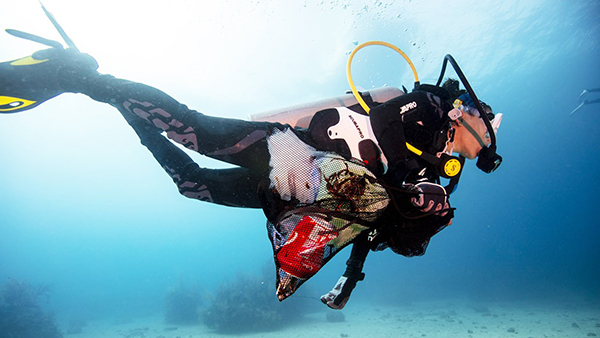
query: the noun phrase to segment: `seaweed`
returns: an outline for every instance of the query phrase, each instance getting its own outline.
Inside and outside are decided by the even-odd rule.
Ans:
[[[186,325],[197,324],[200,322],[199,317],[199,307],[202,305],[203,301],[202,295],[198,287],[186,285],[181,278],[178,285],[169,289],[165,298],[165,305],[166,309],[165,316],[165,322],[171,324],[181,324]]]
[[[238,274],[234,281],[222,283],[215,293],[210,305],[203,314],[204,323],[210,328],[222,333],[237,334],[247,332],[254,332],[275,331],[302,318],[303,307],[298,305],[298,300],[290,300],[280,303],[273,291],[273,282],[265,282],[274,279],[267,276],[265,269],[261,276],[244,274]]]
[[[40,297],[45,297],[48,301],[51,290],[51,286],[46,284],[36,285],[31,285],[25,281],[20,282],[10,277],[3,287],[1,293],[2,295],[0,303],[0,337],[23,338],[63,338],[62,334],[58,329],[56,325],[52,314],[43,310],[39,303]]]

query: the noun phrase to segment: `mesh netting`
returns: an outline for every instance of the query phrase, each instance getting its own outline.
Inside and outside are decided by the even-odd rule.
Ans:
[[[268,222],[268,232],[273,246],[275,261],[277,268],[277,295],[281,301],[290,295],[305,281],[311,277],[340,250],[348,244],[360,233],[368,228],[369,223],[375,221],[382,213],[390,202],[387,192],[376,180],[375,176],[359,162],[349,161],[334,153],[320,152],[302,142],[291,130],[275,131],[268,139],[269,150],[271,157],[270,189],[281,198],[294,206],[278,216],[276,220]]]

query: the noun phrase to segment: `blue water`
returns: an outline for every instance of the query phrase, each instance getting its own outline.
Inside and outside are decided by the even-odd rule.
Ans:
[[[343,93],[348,87],[344,73],[348,54],[357,43],[382,39],[400,46],[413,60],[422,82],[435,83],[445,53],[453,54],[480,97],[505,115],[498,136],[499,153],[505,158],[501,169],[487,176],[469,162],[451,202],[458,209],[452,225],[434,237],[424,257],[408,259],[389,252],[370,254],[365,270],[367,279],[359,284],[347,308],[351,311],[372,303],[391,305],[420,300],[473,299],[494,301],[553,300],[582,300],[597,305],[600,300],[600,222],[597,215],[600,165],[600,104],[587,106],[570,116],[583,89],[600,87],[600,4],[596,1],[505,1],[500,4],[459,1],[450,5],[429,1],[320,1],[286,5],[264,0],[238,6],[228,2],[210,7],[183,0],[170,5],[99,3],[96,16],[85,5],[55,1],[46,3],[67,29],[81,50],[94,55],[101,65],[100,71],[157,86],[194,109],[215,115],[242,118],[252,113]],[[184,280],[213,295],[218,286],[240,273],[257,274],[266,266],[274,269],[262,211],[225,208],[184,198],[112,108],[79,95],[65,94],[25,113],[0,116],[0,285],[8,278],[53,286],[50,299],[41,303],[63,321],[76,315],[94,318],[162,313],[167,290]],[[412,74],[397,54],[374,46],[358,55],[353,68],[357,84],[366,89],[383,85],[412,87]],[[59,40],[36,4],[4,4],[0,4],[0,27],[24,30]],[[305,286],[304,296],[316,297],[330,289],[342,272],[348,252],[342,252]],[[2,34],[0,41],[0,60],[12,60],[41,48],[37,45]],[[205,166],[223,166],[196,155],[197,162]],[[145,6],[146,16],[131,14]]]

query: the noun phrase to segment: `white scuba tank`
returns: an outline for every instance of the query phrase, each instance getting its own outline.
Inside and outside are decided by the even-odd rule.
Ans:
[[[371,126],[369,117],[362,107],[358,106],[360,114],[346,107],[359,104],[353,93],[334,97],[251,115],[250,120],[254,121],[277,122],[300,128],[308,128],[313,117],[318,112],[330,109],[335,109],[336,123],[331,125],[318,127],[330,141],[344,141],[352,157],[363,161],[367,166],[372,168],[381,165],[380,170],[387,172],[388,162],[378,144]],[[382,103],[404,94],[400,89],[392,87],[384,87],[361,93],[365,96],[368,94],[374,102]]]
[[[351,92],[347,94],[338,96],[300,104],[250,115],[249,119],[253,121],[276,122],[287,124],[293,127],[307,128],[313,115],[317,112],[328,108],[347,107],[355,105],[359,103]],[[361,92],[364,94],[369,94],[373,101],[382,103],[404,94],[403,90],[393,87],[383,87]],[[361,112],[364,112],[361,107]]]

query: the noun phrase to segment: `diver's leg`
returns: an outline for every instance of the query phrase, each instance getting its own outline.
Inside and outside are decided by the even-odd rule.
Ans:
[[[83,93],[98,101],[109,103],[119,109],[135,115],[165,132],[168,137],[188,148],[210,157],[247,168],[264,175],[268,172],[269,155],[265,136],[275,129],[283,129],[287,127],[278,123],[254,122],[208,116],[188,108],[160,90],[143,84],[115,78],[109,75],[98,75],[81,78],[74,77],[73,86],[77,92]]]
[[[251,208],[260,208],[261,204],[257,194],[260,178],[252,173],[249,169],[243,168],[219,169],[208,169],[199,167],[186,153],[164,137],[159,130],[141,119],[130,114],[126,110],[121,113],[137,134],[143,145],[147,147],[158,162],[174,181],[178,188],[180,193],[186,197],[228,206]]]
[[[187,108],[160,90],[145,85],[96,73],[97,63],[90,56],[73,51],[53,48],[34,53],[32,57],[7,63],[0,64],[0,112],[16,112],[32,108],[40,103],[64,92],[84,93],[96,100],[107,103],[137,116],[166,132],[168,137],[190,149],[197,151],[205,155],[250,169],[256,172],[267,173],[269,156],[265,136],[274,129],[284,129],[283,125],[263,122],[254,122],[206,116]]]
[[[586,106],[587,104],[591,104],[600,103],[600,98],[598,99],[590,100],[586,100],[585,102]]]

